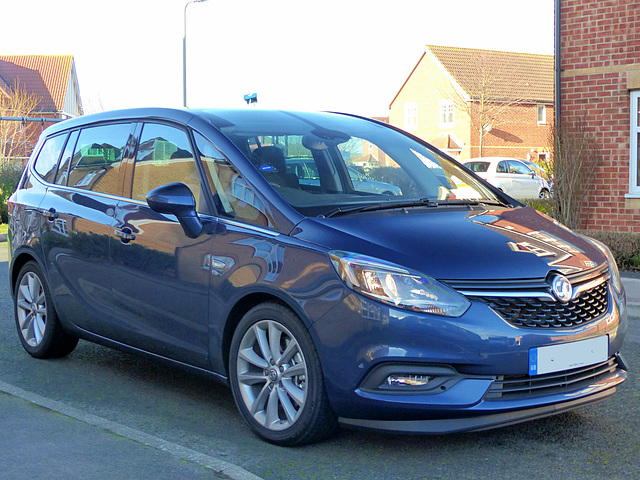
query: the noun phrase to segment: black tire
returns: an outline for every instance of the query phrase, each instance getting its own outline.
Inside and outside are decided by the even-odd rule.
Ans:
[[[550,198],[550,192],[546,189],[542,189],[539,194],[539,198],[541,199],[545,199]]]
[[[253,432],[266,441],[282,446],[297,446],[317,442],[331,435],[337,429],[337,418],[329,403],[320,362],[315,348],[308,332],[297,315],[284,306],[274,303],[264,303],[253,308],[242,318],[234,334],[231,346],[229,363],[230,383],[236,404],[243,418]]]
[[[35,262],[31,261],[23,266],[17,278],[13,297],[15,318],[18,335],[24,348],[33,358],[57,358],[66,356],[74,350],[78,342],[78,338],[68,335],[61,326],[51,298],[50,289],[40,268]]]

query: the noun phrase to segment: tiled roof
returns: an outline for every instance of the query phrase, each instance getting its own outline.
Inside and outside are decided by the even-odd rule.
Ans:
[[[0,55],[0,88],[13,87],[17,78],[19,78],[20,85],[26,89],[28,93],[37,96],[40,100],[37,109],[44,112],[59,112],[63,110],[67,88],[73,65],[73,55]]]
[[[489,72],[485,75],[493,82],[491,97],[496,100],[505,100],[523,102],[554,102],[554,55],[545,55],[450,47],[426,45],[428,49],[469,96],[475,98],[474,93],[478,91],[478,79],[483,76],[482,70]]]

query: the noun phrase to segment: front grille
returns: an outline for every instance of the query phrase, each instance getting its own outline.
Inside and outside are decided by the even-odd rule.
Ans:
[[[510,400],[565,393],[563,392],[579,390],[610,376],[619,366],[615,356],[599,364],[566,371],[536,376],[523,375],[519,376],[498,376],[490,388],[485,399],[490,400]]]
[[[598,319],[608,311],[608,282],[605,282],[583,293],[577,298],[566,303],[539,298],[520,298],[485,296],[471,298],[485,303],[510,323],[517,326],[551,328],[561,328],[579,325]]]

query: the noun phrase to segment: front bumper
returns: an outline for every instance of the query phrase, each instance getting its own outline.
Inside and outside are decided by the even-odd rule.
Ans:
[[[506,426],[559,414],[573,409],[604,400],[615,392],[615,387],[596,394],[566,402],[521,410],[483,415],[474,417],[443,419],[394,421],[390,420],[372,420],[339,418],[340,423],[351,427],[401,433],[440,434],[450,433],[479,431]]]
[[[339,418],[342,424],[357,428],[372,429],[384,431],[429,434],[438,434],[486,430],[550,416],[604,400],[616,392],[616,387],[627,379],[626,366],[620,356],[616,355],[600,365],[542,376],[534,382],[521,382],[521,388],[513,388],[514,384],[519,384],[518,380],[506,379],[512,387],[503,388],[504,379],[496,380],[465,378],[458,382],[449,390],[436,396],[440,402],[444,401],[447,405],[441,404],[441,410],[432,412],[433,418],[412,420],[345,418]],[[464,407],[459,400],[469,401],[473,396],[478,395],[483,389],[487,393],[474,406]],[[359,391],[359,394],[373,400],[383,401],[382,395]],[[395,402],[403,401],[396,396]],[[433,407],[435,397],[430,402]]]
[[[433,433],[492,428],[550,415],[601,400],[615,392],[615,387],[626,379],[626,368],[618,354],[628,325],[624,302],[611,301],[607,312],[600,318],[587,324],[564,328],[528,328],[512,325],[485,304],[474,302],[468,312],[459,319],[409,313],[377,304],[353,294],[313,325],[312,334],[322,346],[319,350],[329,397],[333,408],[345,425],[394,431],[409,431]],[[574,342],[603,336],[608,336],[608,361],[601,365],[589,365],[581,370],[529,376],[529,352],[535,348]],[[401,391],[379,387],[390,373],[433,377],[423,389],[411,388]],[[373,374],[390,366],[388,370],[374,382],[369,382]]]

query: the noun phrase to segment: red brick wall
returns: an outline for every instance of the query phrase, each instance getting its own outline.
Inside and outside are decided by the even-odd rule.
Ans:
[[[544,153],[549,157],[550,135],[551,124],[554,117],[554,110],[552,105],[546,105],[546,123],[541,124],[537,123],[538,104],[516,104],[509,107],[501,116],[498,123],[484,137],[483,141],[482,156],[488,157],[493,156],[512,157],[526,159],[537,160],[539,154]],[[480,157],[479,146],[479,131],[471,131],[471,157]]]
[[[436,145],[438,138],[447,135],[452,135],[461,148],[459,159],[463,160],[480,156],[479,145],[479,132],[472,126],[467,111],[457,106],[455,110],[455,121],[453,127],[440,125],[440,101],[454,98],[450,78],[444,75],[442,68],[427,51],[418,63],[390,106],[390,123],[404,129],[404,104],[410,102],[416,103],[418,115],[417,127],[412,133]],[[483,156],[497,156],[514,157],[526,159],[530,153],[533,161],[537,160],[537,153],[549,152],[549,131],[554,115],[553,105],[547,104],[547,124],[537,125],[537,105],[515,105],[508,107],[501,120],[483,139]]]
[[[640,233],[640,198],[629,198],[630,124],[630,89],[640,89],[640,83],[635,79],[640,68],[640,3],[635,0],[604,1],[600,0],[559,0],[561,8],[560,26],[561,30],[561,84],[560,91],[561,121],[565,124],[580,118],[599,143],[599,163],[592,184],[588,186],[589,195],[584,209],[583,220],[584,226],[591,229]]]

